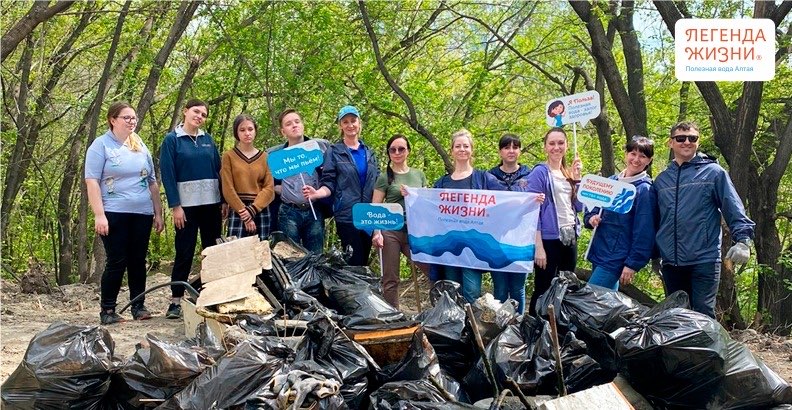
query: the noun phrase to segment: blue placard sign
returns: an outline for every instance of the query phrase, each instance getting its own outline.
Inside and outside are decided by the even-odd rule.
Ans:
[[[271,153],[268,157],[268,162],[273,178],[281,180],[303,172],[311,174],[314,169],[322,165],[324,156],[317,142],[309,139],[309,141],[282,149]]]
[[[370,232],[376,229],[383,230],[398,230],[402,228],[404,224],[404,215],[402,206],[397,203],[358,203],[353,206],[353,223],[356,228]]]
[[[636,190],[634,185],[616,180],[595,175],[589,174],[583,177],[580,183],[577,193],[578,200],[584,204],[589,210],[597,207],[618,213],[626,214],[632,208],[636,194]]]

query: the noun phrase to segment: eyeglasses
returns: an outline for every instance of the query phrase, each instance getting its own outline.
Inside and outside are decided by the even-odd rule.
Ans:
[[[678,143],[683,143],[687,140],[691,143],[695,143],[699,139],[699,135],[677,135],[672,138]]]
[[[121,119],[127,123],[135,123],[138,121],[137,117],[133,116],[118,116],[115,118],[119,118]]]
[[[388,147],[388,152],[392,154],[401,153],[403,153],[407,151],[407,148],[405,147],[390,147],[389,149]]]

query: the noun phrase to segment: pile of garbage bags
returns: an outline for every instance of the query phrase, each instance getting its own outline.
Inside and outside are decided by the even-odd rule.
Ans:
[[[180,409],[297,409],[314,405],[320,409],[470,409],[473,402],[516,384],[525,395],[558,395],[558,373],[562,370],[565,389],[572,393],[612,381],[618,372],[656,408],[753,408],[792,403],[792,388],[712,319],[688,309],[687,295],[677,292],[651,310],[620,294],[583,283],[571,274],[563,271],[537,303],[538,317],[517,314],[513,300],[502,304],[486,294],[471,306],[472,317],[468,317],[465,300],[459,295],[459,285],[445,280],[435,283],[429,295],[432,306],[412,319],[381,301],[377,283],[367,271],[345,266],[334,255],[308,255],[285,262],[293,284],[282,288],[279,297],[299,296],[305,303],[288,314],[310,319],[299,342],[287,344],[279,335],[273,319],[250,314],[238,315],[231,335],[220,341],[202,325],[195,338],[172,344],[149,334],[126,361],[114,356],[113,339],[104,327],[54,324],[33,338],[21,364],[2,386],[2,407],[10,409],[57,408],[84,409],[128,409],[139,408]],[[394,363],[377,363],[364,347],[347,336],[343,329],[388,329],[399,324],[419,323],[402,358]],[[557,369],[547,305],[555,306],[561,368]],[[478,348],[471,323],[476,323],[484,346],[483,356]]]

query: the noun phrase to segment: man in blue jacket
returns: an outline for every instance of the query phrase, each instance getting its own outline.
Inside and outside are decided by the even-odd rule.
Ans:
[[[662,273],[667,295],[679,290],[685,290],[689,295],[692,309],[714,318],[717,291],[719,285],[721,258],[721,216],[725,219],[735,243],[725,257],[740,265],[749,259],[755,224],[747,217],[742,203],[726,171],[711,157],[697,151],[700,134],[698,126],[691,122],[680,122],[671,128],[669,144],[674,156],[667,168],[657,176],[654,185],[657,195],[660,220],[656,237],[656,242],[662,258]]]

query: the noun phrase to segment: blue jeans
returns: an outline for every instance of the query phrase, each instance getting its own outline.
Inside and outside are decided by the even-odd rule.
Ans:
[[[317,213],[317,219],[314,218],[310,208],[302,209],[296,206],[286,203],[282,203],[279,208],[278,224],[282,232],[288,237],[297,243],[302,245],[311,252],[317,254],[321,254],[323,250],[325,230],[323,217],[319,210],[315,208]]]
[[[481,295],[482,275],[482,271],[476,270],[475,269],[449,266],[443,266],[444,275],[444,279],[454,281],[461,284],[461,288],[462,296],[471,304]]]
[[[715,312],[716,298],[719,285],[720,271],[720,262],[713,262],[709,263],[685,266],[676,266],[665,264],[661,268],[667,296],[676,291],[682,290],[688,293],[690,299],[691,309],[698,312],[709,316],[715,319]]]
[[[619,280],[621,276],[621,271],[615,272],[610,272],[605,269],[598,266],[593,266],[592,273],[588,283],[592,285],[596,285],[616,291],[619,289]]]
[[[518,301],[518,313],[522,314],[524,312],[525,300],[525,284],[527,277],[527,273],[505,272],[491,272],[494,288],[494,297],[503,303],[510,298]]]

